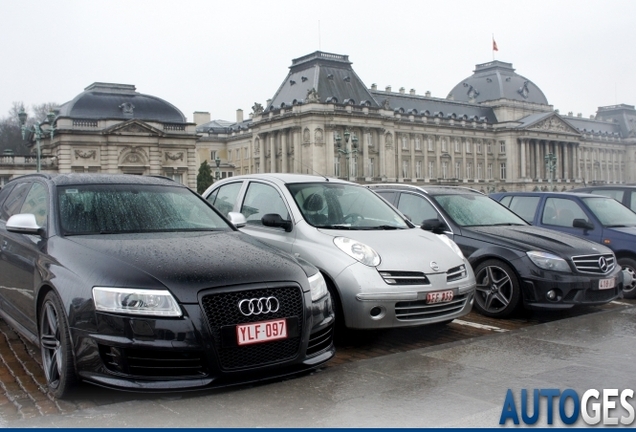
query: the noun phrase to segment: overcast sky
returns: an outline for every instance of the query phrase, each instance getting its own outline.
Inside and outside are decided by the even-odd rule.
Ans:
[[[418,95],[431,90],[432,96],[445,98],[452,88],[472,73],[476,64],[493,61],[492,36],[499,45],[494,59],[512,63],[515,70],[540,87],[551,105],[565,115],[569,110],[589,117],[598,107],[620,103],[636,105],[636,0],[516,1],[341,0],[297,1],[152,0],[146,1],[0,0],[0,56],[1,62],[0,117],[6,117],[13,101],[22,101],[28,106],[48,102],[63,103],[72,99],[95,81],[134,84],[139,92],[159,97],[177,106],[191,122],[195,111],[209,111],[213,119],[235,120],[236,109],[243,109],[247,118],[255,101],[263,104],[273,96],[285,78],[292,60],[318,50],[350,56],[355,71],[367,86],[415,89]]]

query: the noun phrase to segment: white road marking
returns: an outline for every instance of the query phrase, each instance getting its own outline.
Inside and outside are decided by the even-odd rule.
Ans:
[[[506,332],[510,330],[503,329],[493,326],[481,324],[476,323],[457,319],[456,319],[452,322],[461,325],[492,331],[497,332]]]
[[[609,303],[613,304],[629,306],[632,306],[632,304],[618,301],[612,301]]]

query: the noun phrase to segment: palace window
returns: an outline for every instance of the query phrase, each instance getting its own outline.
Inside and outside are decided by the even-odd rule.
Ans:
[[[402,147],[403,150],[407,150],[408,148],[407,142],[407,137],[404,135],[401,137]]]
[[[506,163],[500,163],[500,178],[501,180],[505,180],[506,178]]]
[[[374,168],[374,160],[373,158],[369,158],[368,161],[368,177],[375,177]]]
[[[334,176],[336,177],[340,177],[340,159],[338,156],[334,156],[334,162],[333,160],[334,166]]]
[[[482,163],[478,163],[477,166],[477,178],[478,180],[482,180],[483,168]]]
[[[472,179],[472,162],[468,162],[466,166],[466,178],[468,179]]]
[[[416,178],[422,178],[422,161],[416,161]]]
[[[455,162],[455,173],[454,177],[457,179],[460,179],[461,177],[461,163],[459,162]]]
[[[430,178],[434,178],[435,176],[434,162],[433,161],[429,161],[428,164],[428,177]]]
[[[489,179],[493,179],[493,164],[491,163],[489,163],[487,169],[487,178]]]
[[[415,150],[421,150],[421,141],[419,137],[416,137],[415,140]]]
[[[444,161],[443,163],[442,161],[442,177],[443,179],[447,179],[448,177],[448,162]]]
[[[476,152],[479,154],[483,153],[482,152],[482,144],[479,140],[476,144]]]
[[[433,141],[434,140],[430,137],[427,138],[427,143],[428,151],[434,151]]]
[[[466,153],[471,153],[472,151],[472,145],[470,141],[466,141]]]
[[[447,146],[447,142],[445,138],[442,138],[441,143],[441,148],[442,152],[446,152],[448,151]]]
[[[454,151],[457,153],[461,152],[460,151],[460,141],[457,139],[455,139],[454,142]]]
[[[402,177],[404,178],[408,178],[410,177],[409,172],[409,162],[405,160],[403,160],[402,165]]]
[[[506,152],[506,143],[505,141],[501,141],[499,142],[500,146],[500,153],[505,154]]]

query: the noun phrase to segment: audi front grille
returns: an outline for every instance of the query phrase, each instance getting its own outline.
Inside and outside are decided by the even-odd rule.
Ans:
[[[571,257],[578,271],[583,273],[606,274],[612,271],[616,264],[614,254],[601,254],[578,256]]]
[[[301,336],[303,332],[303,295],[300,287],[281,287],[206,294],[202,298],[201,304],[211,332],[215,349],[222,369],[230,371],[262,366],[290,360],[297,357],[300,347]],[[298,322],[298,333],[286,339],[240,346],[223,343],[222,328],[232,327],[238,325],[270,320],[279,318],[290,318]],[[273,297],[278,300],[279,307],[276,312],[253,314],[246,316],[239,310],[238,304],[244,299],[256,299]]]
[[[441,317],[454,314],[460,311],[465,307],[467,300],[467,294],[456,295],[450,302],[441,303],[427,304],[425,300],[421,300],[396,303],[395,310],[396,318],[401,321],[409,321]]]

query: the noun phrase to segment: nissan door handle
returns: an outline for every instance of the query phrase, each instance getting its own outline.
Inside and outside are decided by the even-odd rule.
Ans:
[[[2,243],[1,249],[4,250],[6,249],[8,244],[6,240],[5,239]]]

